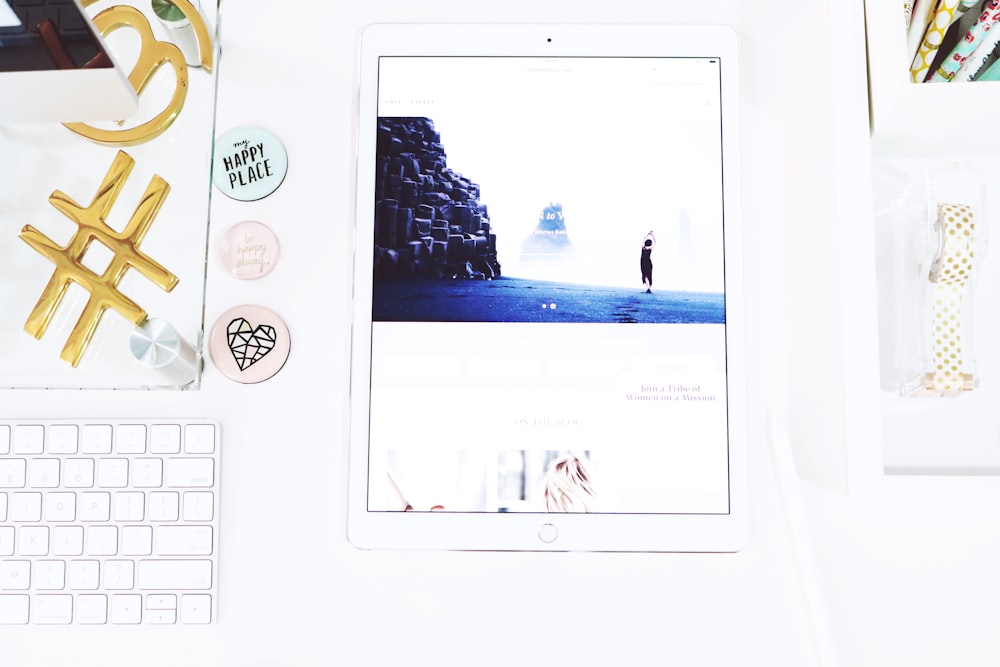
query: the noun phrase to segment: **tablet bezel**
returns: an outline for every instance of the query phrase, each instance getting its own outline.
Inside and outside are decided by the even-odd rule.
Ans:
[[[404,25],[382,24],[368,27],[362,36],[359,86],[356,209],[352,337],[350,463],[347,529],[349,541],[358,548],[541,551],[734,552],[744,546],[747,530],[747,431],[743,301],[737,46],[735,33],[730,27],[709,25]],[[378,102],[378,61],[382,56],[478,56],[711,57],[720,59],[722,126],[727,397],[729,424],[729,514],[607,514],[414,512],[369,511],[369,411],[371,359],[375,153]]]

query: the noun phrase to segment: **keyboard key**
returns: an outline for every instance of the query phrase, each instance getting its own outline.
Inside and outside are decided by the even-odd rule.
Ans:
[[[104,588],[107,590],[131,590],[134,585],[134,562],[130,560],[109,560],[105,562],[104,577]]]
[[[185,427],[184,452],[188,454],[210,454],[214,452],[215,436],[215,427],[211,424],[190,424]]]
[[[187,624],[206,624],[211,622],[211,596],[200,594],[188,594],[181,596],[181,622]]]
[[[78,429],[76,425],[68,424],[57,424],[49,427],[47,450],[47,454],[76,454],[78,450]]]
[[[30,561],[24,560],[6,560],[0,562],[0,591],[5,591],[28,590],[30,582]]]
[[[110,556],[117,555],[118,551],[117,537],[118,531],[118,526],[89,526],[86,531],[87,539],[87,555],[94,556]]]
[[[68,488],[89,488],[93,487],[94,479],[94,468],[95,464],[94,459],[66,459],[64,463],[64,485]]]
[[[156,424],[151,427],[150,438],[150,452],[156,454],[175,454],[180,452],[180,443],[181,433],[180,426],[176,424]]]
[[[146,427],[142,424],[123,424],[118,427],[117,431],[116,452],[120,454],[144,454],[146,451]]]
[[[80,520],[84,522],[106,522],[110,520],[110,494],[106,492],[85,492],[80,494],[79,499],[78,511]]]
[[[98,461],[97,480],[97,486],[100,488],[123,488],[127,486],[128,480],[128,460],[115,458],[103,458]]]
[[[208,560],[143,560],[138,563],[138,588],[142,590],[206,590],[212,587],[212,562]]]
[[[141,595],[133,594],[111,595],[110,614],[110,622],[113,624],[137,624],[141,622],[142,606]]]
[[[58,560],[40,560],[35,563],[33,568],[32,585],[36,590],[63,590],[65,585],[65,562]]]
[[[175,492],[151,492],[149,495],[149,508],[148,519],[153,522],[172,521],[177,521],[179,516],[178,512],[179,508],[179,494]]]
[[[214,517],[214,494],[211,492],[197,491],[198,492],[183,492],[183,519],[186,521],[211,521]]]
[[[131,473],[132,485],[138,488],[159,488],[162,484],[162,471],[163,463],[162,459],[156,458],[142,458],[132,460],[132,471]]]
[[[46,526],[20,526],[17,530],[16,542],[19,556],[43,556],[48,554],[49,546],[49,528]]]
[[[21,492],[9,494],[9,506],[8,510],[11,522],[37,522],[41,520],[41,510],[42,494],[34,492]]]
[[[51,548],[51,552],[53,556],[79,556],[83,554],[83,542],[84,530],[82,526],[57,526],[52,529]]]
[[[61,35],[77,35],[88,32],[87,25],[82,15],[73,7],[69,8],[63,8],[59,10],[58,18],[59,20],[59,31]]]
[[[124,526],[121,531],[120,546],[120,553],[124,556],[148,556],[152,554],[152,526]]]
[[[15,532],[13,527],[5,526],[0,526],[0,556],[12,556],[14,552],[14,542]]]
[[[13,624],[27,624],[29,619],[29,597],[26,595],[0,595],[0,624],[6,625]]]
[[[177,610],[177,596],[172,594],[151,594],[146,596],[146,610]]]
[[[114,508],[113,517],[115,522],[130,522],[132,523],[142,521],[144,517],[144,509],[145,497],[143,493],[139,492],[118,492],[114,494]]]
[[[26,461],[23,459],[2,459],[0,462],[0,488],[22,488],[25,486],[26,474]]]
[[[0,455],[6,455],[10,453],[10,447],[11,427],[8,425],[0,425]]]
[[[152,624],[172,624],[176,623],[177,610],[149,610],[148,606],[144,616],[145,622]]]
[[[34,596],[31,607],[32,622],[40,624],[69,624],[72,620],[72,595],[54,595],[44,594]]]
[[[214,461],[209,458],[176,458],[167,460],[166,467],[166,486],[171,488],[188,487],[209,487],[214,485]]]
[[[24,455],[39,454],[43,453],[44,431],[44,426],[40,425],[18,425],[13,428],[12,443],[13,453]]]
[[[97,590],[99,586],[100,570],[100,562],[96,560],[75,560],[69,562],[68,569],[68,586],[70,590]]]
[[[4,492],[0,492],[0,522],[4,522],[7,521],[7,494]]]
[[[81,452],[87,454],[109,454],[112,450],[112,426],[105,424],[87,424],[82,427],[81,432]]]
[[[156,555],[169,556],[211,555],[213,550],[213,532],[211,526],[176,526],[162,525],[156,527]]]
[[[82,594],[77,596],[76,601],[76,621],[81,624],[105,624],[107,621],[107,596],[95,594]]]
[[[58,459],[32,459],[28,467],[28,486],[35,488],[55,488],[59,486],[59,465],[60,463]]]
[[[76,494],[71,492],[51,492],[45,494],[45,507],[44,520],[50,522],[69,522],[75,520],[76,510]]]

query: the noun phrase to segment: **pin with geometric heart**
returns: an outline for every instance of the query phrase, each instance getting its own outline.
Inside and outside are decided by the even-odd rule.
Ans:
[[[229,347],[240,369],[245,370],[268,354],[274,347],[276,340],[276,333],[274,327],[266,325],[260,325],[255,328],[245,319],[240,317],[231,321],[227,329],[227,338]]]
[[[290,351],[290,339],[286,325],[276,313],[260,306],[244,305],[228,310],[220,316],[213,327],[209,340],[209,350],[213,363],[224,375],[237,382],[249,384],[260,382],[274,376],[283,366]]]

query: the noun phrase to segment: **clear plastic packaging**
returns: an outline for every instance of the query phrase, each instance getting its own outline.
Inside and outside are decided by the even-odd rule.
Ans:
[[[135,116],[121,121],[96,121],[90,124],[26,123],[0,124],[0,300],[0,388],[127,389],[198,389],[201,380],[206,270],[218,67],[188,67],[181,56],[165,49],[172,35],[158,19],[148,1],[125,4],[99,0],[86,8],[97,24],[113,26],[105,37],[110,52],[129,69],[132,63],[151,67]],[[170,344],[192,357],[179,374],[136,353],[131,342],[151,336],[142,326],[153,319],[165,322],[176,335]],[[218,59],[221,0],[200,2],[205,60],[215,65]],[[155,335],[150,341],[160,345],[164,340]]]
[[[874,161],[873,166],[873,192],[878,291],[881,386],[902,396],[955,396],[975,389],[980,384],[980,368],[977,344],[977,310],[988,306],[981,296],[980,282],[987,260],[989,220],[986,164],[908,159],[904,161]]]

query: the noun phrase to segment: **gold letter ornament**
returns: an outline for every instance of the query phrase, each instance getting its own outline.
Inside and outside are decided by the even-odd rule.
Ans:
[[[97,14],[93,20],[100,33],[105,37],[121,27],[130,27],[139,34],[141,46],[138,60],[129,75],[129,81],[139,95],[162,65],[169,64],[175,74],[175,86],[174,93],[164,109],[152,119],[135,127],[122,130],[109,130],[97,128],[85,123],[66,123],[66,127],[86,138],[99,143],[118,146],[127,146],[146,142],[158,136],[168,129],[182,109],[188,89],[188,68],[183,55],[178,47],[170,43],[157,40],[146,17],[136,8],[117,4]],[[188,18],[197,36],[201,61],[206,70],[210,72],[213,64],[211,43],[206,26],[202,17],[188,0],[171,0]],[[93,4],[97,0],[83,0],[84,7]]]

